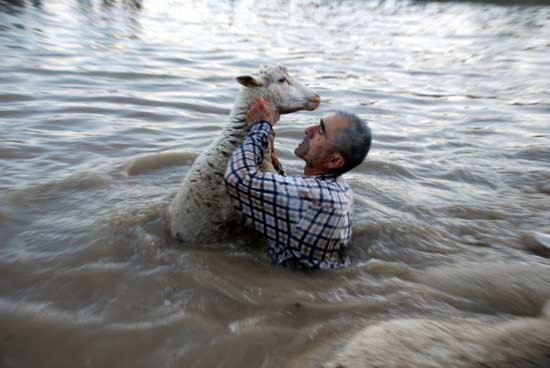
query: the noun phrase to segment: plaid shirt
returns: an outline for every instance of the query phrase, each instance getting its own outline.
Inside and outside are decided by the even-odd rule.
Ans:
[[[284,176],[269,172],[262,172],[259,167],[273,130],[268,122],[258,122],[251,127],[242,145],[236,149],[228,163],[225,175],[225,183],[233,204],[243,216],[246,224],[266,235],[269,241],[268,256],[278,264],[306,269],[333,268],[345,267],[349,262],[346,252],[351,240],[351,228],[352,192],[344,180],[334,175],[304,176]]]

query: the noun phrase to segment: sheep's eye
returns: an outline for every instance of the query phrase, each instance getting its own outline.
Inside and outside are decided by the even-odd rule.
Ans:
[[[281,77],[278,81],[280,83],[284,83],[288,80],[284,77]]]

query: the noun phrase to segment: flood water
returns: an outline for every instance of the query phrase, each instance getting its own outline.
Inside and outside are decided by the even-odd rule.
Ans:
[[[327,351],[350,331],[371,323],[409,317],[493,321],[538,316],[550,291],[550,4],[526,5],[472,2],[279,0],[147,1],[0,1],[0,367],[282,367],[313,350]],[[250,237],[203,246],[183,245],[171,239],[164,226],[164,212],[194,158],[214,139],[226,122],[238,88],[235,76],[255,72],[261,64],[286,64],[291,74],[316,91],[323,101],[319,110],[283,116],[277,127],[277,151],[289,174],[301,174],[302,164],[292,153],[307,126],[334,110],[353,111],[369,121],[374,139],[367,161],[345,176],[355,194],[352,265],[345,270],[304,273],[270,265],[265,255],[265,243]]]

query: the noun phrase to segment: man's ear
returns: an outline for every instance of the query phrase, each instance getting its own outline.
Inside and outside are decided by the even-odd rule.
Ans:
[[[254,86],[258,87],[263,85],[263,83],[258,79],[252,76],[248,75],[244,75],[242,76],[238,76],[236,79],[240,84],[246,87],[254,87]]]
[[[328,169],[335,170],[340,168],[345,164],[345,160],[344,158],[340,153],[336,152],[331,154],[330,155],[326,164]]]

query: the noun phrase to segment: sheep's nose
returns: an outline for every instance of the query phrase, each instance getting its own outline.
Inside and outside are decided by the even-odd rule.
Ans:
[[[320,96],[314,93],[313,96],[313,98],[309,99],[308,106],[307,104],[307,109],[310,111],[312,111],[318,108],[320,104],[321,101]]]

